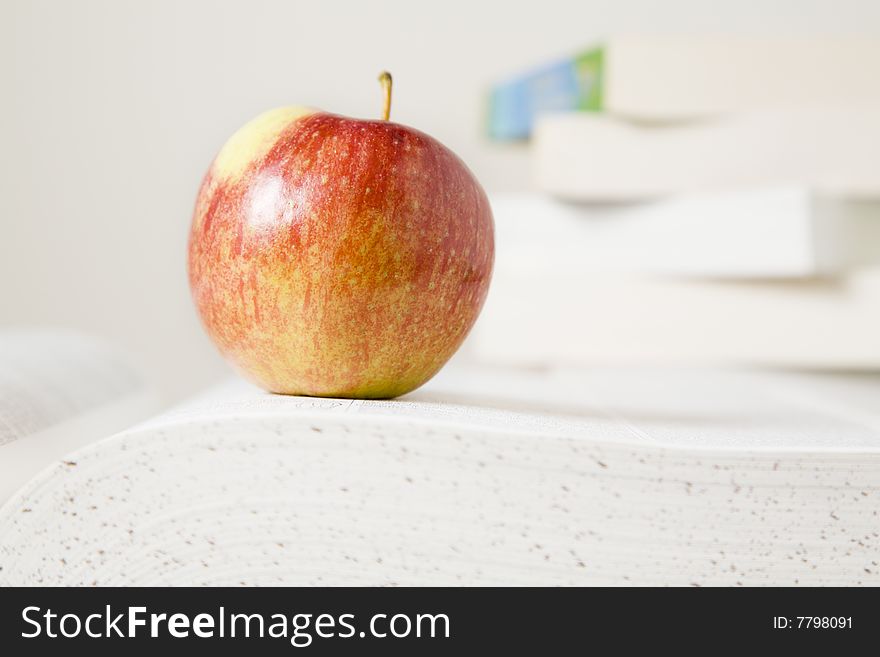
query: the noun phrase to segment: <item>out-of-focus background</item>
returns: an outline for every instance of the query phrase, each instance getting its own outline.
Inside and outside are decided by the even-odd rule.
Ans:
[[[392,119],[417,127],[443,141],[469,164],[492,196],[499,230],[499,271],[489,303],[466,356],[504,362],[720,362],[867,370],[880,366],[879,286],[872,270],[876,207],[869,149],[877,141],[877,116],[869,103],[880,95],[869,79],[880,63],[872,38],[880,39],[880,4],[871,0],[668,0],[569,0],[418,3],[405,1],[174,0],[3,0],[0,14],[0,325],[62,325],[105,336],[133,355],[171,398],[190,393],[226,370],[197,324],[185,277],[185,245],[195,192],[212,156],[235,129],[262,110],[284,104],[305,104],[353,116],[378,117],[381,100],[376,74],[386,68],[396,77]],[[690,116],[639,114],[639,99],[618,113],[609,95],[588,121],[577,111],[557,116],[524,135],[488,134],[489,94],[499,84],[607,43],[620,34],[681,35],[686,43],[679,60],[692,63],[718,34],[754,39],[772,60],[775,40],[817,38],[814,49],[829,67],[785,75],[785,52],[774,65],[785,93],[762,97],[760,59],[748,58],[731,78],[730,51],[705,57],[705,88],[726,87],[742,106],[716,105]],[[669,71],[643,65],[620,84],[650,98]],[[603,75],[610,86],[615,71],[609,45]],[[567,110],[566,98],[552,97],[547,106]]]

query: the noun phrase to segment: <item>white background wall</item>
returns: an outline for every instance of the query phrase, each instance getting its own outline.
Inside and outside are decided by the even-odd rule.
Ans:
[[[219,146],[242,123],[264,109],[284,104],[306,104],[345,114],[375,118],[381,108],[376,73],[386,67],[396,76],[392,119],[418,127],[443,141],[469,163],[489,191],[527,186],[527,159],[520,149],[490,147],[481,136],[484,90],[490,81],[589,44],[616,31],[722,31],[772,33],[880,33],[880,2],[869,0],[634,0],[446,1],[433,3],[399,0],[365,2],[270,0],[154,0],[58,1],[0,0],[0,325],[60,324],[104,335],[132,353],[171,396],[184,394],[220,375],[225,369],[204,336],[191,308],[185,276],[185,242],[197,183]]]

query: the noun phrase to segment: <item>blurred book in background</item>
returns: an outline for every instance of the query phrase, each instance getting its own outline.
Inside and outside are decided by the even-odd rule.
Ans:
[[[699,279],[671,279],[618,273],[573,275],[561,269],[535,274],[501,266],[484,310],[471,338],[471,352],[478,361],[529,366],[594,364],[737,365],[836,370],[879,370],[880,360],[880,268],[857,271],[841,280],[773,281],[727,281]]]
[[[863,264],[880,264],[880,199],[859,199],[818,192],[806,186],[790,185],[720,193],[696,194],[647,202],[594,204],[565,202],[540,193],[494,194],[490,200],[496,220],[497,272],[500,277],[521,273],[542,276],[563,272],[573,276],[608,273],[639,273],[741,279],[798,279],[843,274]]]
[[[680,193],[790,183],[810,184],[820,188],[863,195],[880,191],[880,119],[880,104],[873,106],[752,111],[709,120],[650,126],[609,116],[584,113],[547,114],[538,119],[533,138],[533,170],[536,187],[550,194],[581,201],[636,200]]]
[[[663,36],[615,39],[565,63],[498,86],[492,91],[490,131],[495,138],[529,137],[536,193],[492,198],[498,234],[498,256],[492,292],[471,341],[472,354],[480,361],[534,365],[630,362],[751,365],[831,369],[880,369],[880,60],[880,41],[857,39],[768,39]]]
[[[880,41],[853,37],[752,37],[729,35],[642,35],[620,35],[568,58],[536,68],[493,87],[489,107],[489,133],[496,139],[519,139],[529,137],[535,117],[548,111],[595,111],[651,122],[702,118],[760,107],[794,107],[811,104],[880,102]]]

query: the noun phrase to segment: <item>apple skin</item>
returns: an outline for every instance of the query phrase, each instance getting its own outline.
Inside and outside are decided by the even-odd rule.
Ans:
[[[192,296],[205,329],[222,354],[245,376],[273,393],[352,398],[391,398],[415,389],[432,377],[458,349],[478,316],[487,295],[494,261],[494,221],[484,190],[461,160],[438,141],[412,128],[382,120],[361,120],[290,106],[262,114],[234,134],[211,164],[198,193],[189,241],[188,266]]]

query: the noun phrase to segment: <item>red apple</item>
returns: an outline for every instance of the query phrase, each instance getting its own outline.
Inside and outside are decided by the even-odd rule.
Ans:
[[[386,89],[385,120],[360,120],[298,107],[279,108],[259,116],[233,135],[214,160],[198,193],[189,242],[189,280],[194,301],[206,330],[223,355],[245,376],[272,392],[332,397],[389,398],[414,390],[435,374],[460,346],[478,316],[489,288],[494,256],[493,218],[485,193],[474,176],[455,154],[431,137],[412,128],[388,121],[391,78],[382,77]]]

